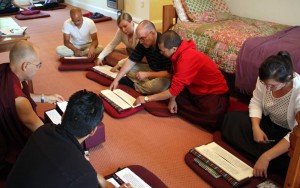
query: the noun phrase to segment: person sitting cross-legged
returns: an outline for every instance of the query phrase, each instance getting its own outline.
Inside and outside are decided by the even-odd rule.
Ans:
[[[138,42],[138,39],[136,33],[136,29],[138,25],[133,21],[131,15],[127,13],[122,13],[122,14],[118,16],[117,23],[119,28],[116,33],[113,39],[103,50],[100,54],[96,63],[96,65],[103,65],[103,61],[107,55],[108,55],[122,42],[126,47],[126,49],[129,55],[130,55],[136,46]],[[113,72],[115,72],[119,70],[127,60],[129,58],[125,58],[121,60],[110,70]]]
[[[287,51],[281,51],[276,54],[270,56],[259,66],[259,76],[257,80],[255,89],[249,105],[249,112],[229,112],[224,118],[221,128],[223,137],[226,141],[246,154],[252,161],[256,161],[253,170],[253,175],[267,178],[269,171],[277,172],[284,176],[286,175],[288,169],[290,158],[287,153],[290,146],[290,141],[289,137],[290,133],[297,124],[295,116],[300,114],[300,77],[298,73],[294,72],[293,64],[290,55]]]
[[[27,10],[28,10],[28,9],[24,7],[19,5],[15,0],[1,0],[0,3],[0,15],[3,14],[7,14],[11,13],[18,12],[21,10],[19,9]]]
[[[173,70],[172,68],[173,73],[171,85],[169,89],[163,92],[152,95],[138,97],[135,102],[134,105],[147,102],[164,100],[169,99],[169,109],[171,113],[177,113],[189,121],[201,126],[209,131],[213,131],[217,129],[217,122],[219,118],[222,118],[227,109],[229,100],[228,86],[227,86],[226,81],[215,63],[205,54],[197,50],[194,41],[187,41],[181,40],[180,36],[175,31],[170,30],[162,34],[158,42],[160,51],[163,55],[171,59]]]
[[[123,83],[135,88],[136,91],[143,94],[151,94],[158,93],[165,90],[169,88],[170,82],[170,75],[171,63],[169,59],[160,54],[158,46],[158,41],[162,33],[157,32],[155,27],[153,23],[148,20],[143,20],[138,26],[136,30],[136,34],[139,42],[129,57],[120,70],[117,76],[114,80],[110,86],[111,91],[112,90],[116,89],[119,83]],[[142,59],[146,56],[147,63],[142,63]],[[126,73],[126,77],[123,77]]]
[[[95,23],[90,19],[82,16],[82,12],[80,8],[72,8],[70,11],[70,18],[64,22],[63,31],[63,35],[64,45],[58,46],[56,49],[57,54],[62,57],[77,56],[77,57],[86,56],[93,58],[99,55],[103,48],[101,45],[98,45],[97,29]]]

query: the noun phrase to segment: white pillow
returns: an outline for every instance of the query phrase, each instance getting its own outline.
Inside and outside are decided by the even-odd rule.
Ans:
[[[184,21],[188,22],[189,20],[187,16],[180,0],[173,0],[174,6],[176,10],[178,16],[180,20],[180,21]]]

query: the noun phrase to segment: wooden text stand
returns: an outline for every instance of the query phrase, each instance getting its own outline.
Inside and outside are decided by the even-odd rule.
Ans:
[[[289,155],[291,159],[289,165],[288,171],[285,182],[284,187],[285,188],[291,188],[300,187],[300,125],[300,113],[297,113],[296,118],[298,125],[294,128],[292,133],[290,135],[290,144]]]

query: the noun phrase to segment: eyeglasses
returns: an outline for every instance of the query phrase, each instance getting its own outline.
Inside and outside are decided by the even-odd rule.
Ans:
[[[40,64],[35,64],[28,62],[29,64],[33,65],[38,69],[40,69],[42,65],[42,62],[38,63]]]
[[[139,38],[138,37],[139,41],[145,41],[151,32],[151,30],[147,35]]]

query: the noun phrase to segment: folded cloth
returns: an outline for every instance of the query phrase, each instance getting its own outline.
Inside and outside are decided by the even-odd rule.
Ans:
[[[103,14],[96,12],[91,16],[90,17],[91,19],[95,19],[100,18],[104,16]]]

